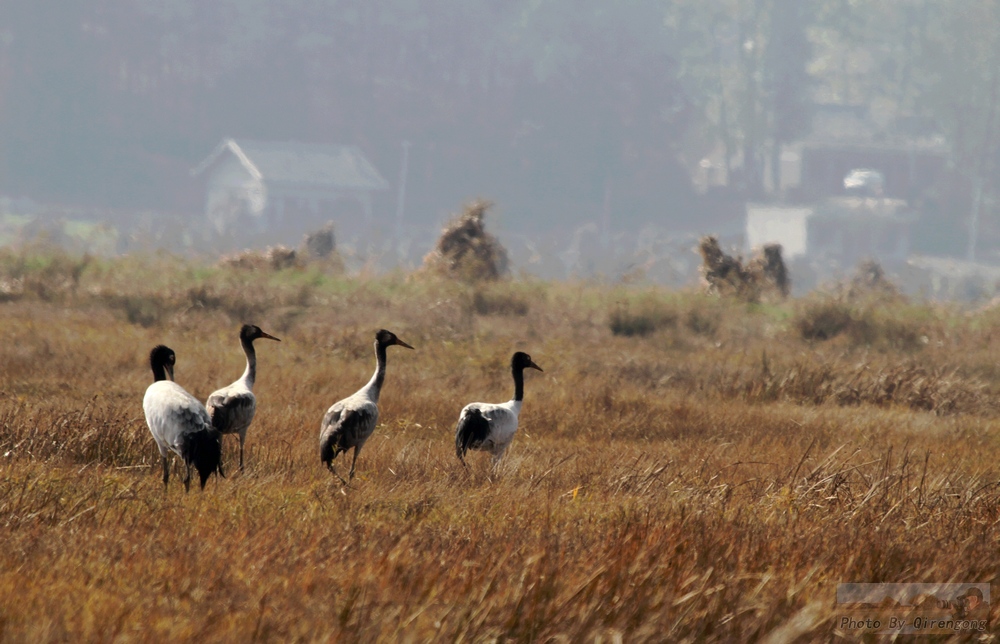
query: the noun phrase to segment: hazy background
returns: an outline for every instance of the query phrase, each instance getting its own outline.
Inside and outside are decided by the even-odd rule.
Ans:
[[[375,200],[375,228],[387,230],[395,224],[403,140],[411,143],[404,215],[410,250],[387,253],[409,261],[426,251],[445,218],[475,196],[496,201],[492,221],[521,263],[566,267],[589,235],[596,247],[634,257],[690,248],[692,236],[710,232],[739,236],[746,200],[788,200],[767,161],[810,132],[816,114],[840,106],[856,109],[872,126],[872,140],[890,136],[938,137],[948,148],[947,173],[908,198],[918,212],[913,251],[963,256],[973,200],[980,213],[977,259],[989,260],[999,238],[996,221],[997,125],[1000,90],[1000,2],[985,0],[638,0],[617,2],[576,0],[95,0],[85,3],[0,1],[0,192],[7,215],[97,219],[127,230],[133,239],[168,222],[198,228],[205,196],[190,173],[225,137],[358,145],[392,186]],[[713,153],[727,170],[722,185],[698,184]],[[183,238],[159,237],[163,244],[182,250]],[[627,272],[630,259],[613,269]]]

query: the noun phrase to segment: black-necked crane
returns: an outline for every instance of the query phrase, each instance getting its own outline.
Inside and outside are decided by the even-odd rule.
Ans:
[[[200,474],[200,485],[203,490],[209,476],[216,471],[224,477],[221,462],[221,435],[212,425],[207,411],[201,403],[173,380],[176,357],[173,350],[163,345],[158,345],[150,352],[150,365],[153,371],[154,381],[146,390],[143,401],[143,408],[147,424],[160,452],[163,470],[163,481],[166,489],[169,478],[168,456],[171,451],[182,458],[186,467],[185,489],[189,491],[192,465]]]
[[[512,441],[518,426],[518,417],[522,406],[524,387],[524,369],[531,368],[542,371],[532,360],[528,354],[519,351],[513,354],[511,361],[511,369],[515,387],[513,398],[509,402],[498,404],[477,402],[468,404],[461,411],[455,434],[456,454],[464,466],[464,458],[467,450],[480,450],[489,452],[492,456],[494,464],[498,462]]]
[[[239,470],[243,471],[244,459],[244,445],[247,431],[254,417],[256,408],[256,399],[253,391],[256,375],[256,356],[253,341],[261,338],[280,341],[278,338],[266,333],[254,325],[244,324],[241,329],[239,336],[241,346],[246,358],[246,367],[241,377],[231,384],[212,393],[205,404],[213,426],[222,434],[238,434],[240,447],[239,458]]]
[[[392,332],[382,329],[376,333],[374,345],[377,363],[375,372],[367,384],[351,396],[337,402],[329,408],[322,421],[320,433],[320,454],[322,462],[343,482],[347,483],[334,468],[333,461],[339,453],[344,452],[353,447],[353,458],[348,479],[353,479],[359,452],[376,427],[379,413],[378,402],[386,371],[386,351],[389,346],[395,345],[413,349],[413,347],[401,340]]]

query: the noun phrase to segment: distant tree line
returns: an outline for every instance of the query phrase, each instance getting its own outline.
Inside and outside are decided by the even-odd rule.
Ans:
[[[1000,0],[710,0],[503,0],[93,0],[86,2],[0,0],[0,189],[4,194],[114,207],[197,208],[197,199],[180,190],[189,169],[225,136],[360,144],[390,181],[396,183],[401,141],[411,141],[411,209],[435,218],[475,195],[497,199],[514,218],[593,216],[610,199],[619,218],[652,219],[689,214],[697,208],[688,172],[706,152],[720,145],[743,194],[760,193],[767,159],[809,130],[813,109],[822,102],[868,105],[891,123],[920,123],[942,130],[952,147],[961,194],[989,204],[997,171],[997,102],[1000,85]]]

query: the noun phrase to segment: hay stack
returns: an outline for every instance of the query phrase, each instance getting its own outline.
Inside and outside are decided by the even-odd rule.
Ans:
[[[434,250],[425,257],[423,262],[425,269],[452,277],[472,281],[496,280],[508,273],[508,255],[506,250],[495,237],[484,230],[484,214],[493,204],[488,201],[476,201],[466,206],[464,213],[452,219],[444,229]]]
[[[772,294],[781,299],[786,298],[790,291],[790,277],[786,266],[782,258],[782,248],[780,244],[766,244],[745,267],[741,257],[733,257],[721,250],[718,240],[715,236],[707,236],[700,239],[699,248],[703,261],[700,270],[705,291],[711,294],[719,295],[734,296],[753,302],[760,300],[763,296]]]
[[[707,293],[717,295],[731,295],[746,296],[750,279],[749,271],[742,266],[741,258],[731,256],[722,251],[717,238],[713,235],[703,237],[700,241],[698,249],[703,261],[700,271],[704,288]]]
[[[772,293],[780,299],[786,299],[790,292],[791,283],[788,271],[782,257],[782,247],[779,243],[764,245],[760,252],[750,262],[747,268],[753,281],[761,296]]]
[[[328,257],[335,251],[336,247],[334,229],[334,223],[331,221],[318,230],[306,234],[302,243],[302,247],[305,255],[312,259],[323,259]]]

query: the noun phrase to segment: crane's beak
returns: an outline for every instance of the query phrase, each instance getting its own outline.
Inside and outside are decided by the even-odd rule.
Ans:
[[[411,349],[414,349],[414,347],[396,338],[396,340],[395,344],[396,344],[403,347]]]
[[[174,369],[172,364],[166,364],[165,367],[166,376],[169,381],[174,381]]]
[[[282,341],[280,339],[265,332],[261,331],[261,333],[260,337],[263,338],[272,340],[277,341]]]
[[[533,368],[541,372],[543,372],[542,368],[540,367],[532,361],[528,364],[528,368]]]

